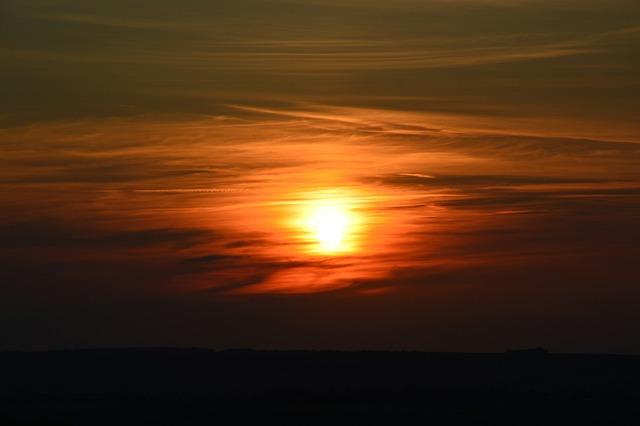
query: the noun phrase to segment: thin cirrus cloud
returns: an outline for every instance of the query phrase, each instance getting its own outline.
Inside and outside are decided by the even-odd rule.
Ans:
[[[235,106],[238,120],[202,119],[177,121],[96,120],[79,124],[38,124],[4,131],[6,140],[22,137],[3,160],[9,201],[27,208],[33,217],[25,223],[24,209],[4,212],[3,250],[31,249],[35,253],[64,248],[70,257],[83,258],[93,253],[94,260],[152,256],[167,261],[166,279],[177,284],[172,291],[204,291],[207,295],[290,294],[336,291],[367,291],[380,287],[393,292],[396,274],[416,273],[416,284],[432,275],[432,270],[454,272],[497,262],[525,262],[544,253],[596,253],[606,245],[624,254],[634,246],[635,228],[628,226],[638,196],[637,175],[640,152],[637,144],[603,141],[468,132],[451,126],[444,131],[425,121],[420,131],[415,130],[416,114],[318,105],[307,110]],[[357,209],[377,231],[366,237],[377,251],[356,254],[350,261],[330,260],[319,262],[299,254],[305,250],[294,233],[275,227],[313,188],[337,185],[356,189]],[[617,219],[605,227],[607,238],[587,232],[592,223],[611,216],[614,208]],[[65,224],[71,214],[80,227],[37,225],[51,223]],[[570,239],[580,233],[584,239],[579,246]],[[49,210],[32,209],[37,205],[55,207]],[[66,200],[61,206],[59,192],[63,190]],[[49,147],[45,135],[58,143]],[[34,158],[32,152],[41,152],[42,159]],[[580,221],[572,216],[581,211]]]
[[[16,6],[12,8],[21,19],[32,20],[42,34],[33,38],[8,37],[3,54],[21,60],[101,63],[195,67],[209,66],[217,70],[229,69],[280,72],[312,72],[411,69],[476,66],[546,59],[596,53],[606,49],[607,43],[630,43],[629,37],[637,33],[637,26],[604,25],[593,28],[574,28],[570,25],[541,27],[534,22],[524,21],[522,27],[507,31],[495,31],[490,17],[479,16],[468,29],[458,28],[456,32],[441,23],[448,18],[458,20],[460,2],[409,3],[393,12],[404,18],[415,12],[433,25],[413,23],[408,30],[389,21],[373,32],[369,23],[354,11],[354,16],[336,17],[331,12],[332,4],[322,7],[312,3],[298,9],[289,9],[285,4],[273,3],[273,11],[263,10],[266,15],[273,15],[273,23],[265,26],[265,20],[242,9],[223,4],[217,7],[195,2],[191,13],[181,12],[177,14],[164,1],[151,10],[141,8],[144,2],[130,6],[126,13],[91,1],[82,6],[72,2],[67,8],[50,3],[34,2],[22,9]],[[535,13],[536,9],[525,2],[524,6],[509,8],[503,13],[521,17],[530,7]],[[80,33],[93,33],[95,43],[90,47],[73,36]],[[494,10],[485,2],[478,2],[479,10]],[[548,13],[568,13],[559,8]],[[306,13],[319,8],[314,15]],[[278,14],[280,8],[288,13]],[[112,28],[124,31],[113,33]],[[272,34],[283,34],[276,39]]]
[[[136,344],[273,347],[317,347],[318,340],[331,348],[505,349],[486,342],[557,344],[560,350],[610,349],[607,330],[618,329],[626,342],[613,349],[637,348],[637,273],[640,155],[638,112],[638,2],[622,0],[564,1],[439,0],[429,1],[292,0],[200,1],[146,0],[78,1],[11,0],[0,4],[0,76],[4,82],[0,101],[0,329],[5,347],[34,347],[34,340],[53,348],[83,341],[85,345]],[[309,224],[315,209],[328,203],[348,216],[342,253],[325,252]],[[479,322],[489,330],[490,338],[475,338]]]
[[[179,63],[184,67],[211,66],[218,70],[255,70],[287,72],[313,72],[445,68],[468,67],[556,58],[602,52],[602,42],[615,36],[638,33],[636,28],[590,36],[583,39],[514,45],[504,42],[502,37],[482,40],[486,44],[472,47],[458,46],[445,47],[452,41],[442,40],[396,40],[392,43],[367,40],[348,41],[342,40],[274,41],[270,43],[263,41],[245,42],[240,45],[244,51],[228,51],[230,43],[192,42],[189,49],[181,49],[177,45],[173,54],[167,55],[166,46],[147,46],[138,50],[132,49],[116,52],[115,47],[101,52],[82,52],[31,50],[4,50],[4,55],[15,60],[125,64],[136,65],[173,65]],[[461,40],[453,40],[457,45]]]
[[[635,89],[633,53],[638,43],[637,8],[632,2],[616,2],[617,8],[602,2],[590,2],[578,8],[574,2],[548,3],[527,2],[498,6],[485,2],[407,2],[390,10],[383,1],[378,9],[362,2],[336,2],[354,7],[308,2],[272,2],[269,7],[253,2],[190,2],[190,8],[178,8],[171,2],[154,2],[114,3],[69,1],[12,3],[6,9],[7,23],[0,51],[9,65],[1,71],[8,82],[2,101],[3,121],[56,118],[135,115],[151,113],[190,114],[225,114],[223,105],[286,100],[406,110],[479,113],[491,110],[504,115],[520,115],[528,119],[543,116],[554,119],[581,120],[574,127],[594,132],[605,127],[619,139],[631,140],[637,132],[632,111],[638,106],[629,93]],[[532,123],[533,128],[550,127],[546,124]]]

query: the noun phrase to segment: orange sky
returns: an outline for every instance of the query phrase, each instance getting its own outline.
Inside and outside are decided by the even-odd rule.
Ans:
[[[632,1],[398,1],[268,1],[222,2],[119,1],[8,1],[0,10],[3,95],[0,104],[0,283],[0,334],[7,336],[0,349],[79,346],[194,345],[217,347],[468,350],[501,350],[507,347],[544,345],[559,350],[637,352],[638,254],[640,203],[640,150],[638,62],[640,7]]]

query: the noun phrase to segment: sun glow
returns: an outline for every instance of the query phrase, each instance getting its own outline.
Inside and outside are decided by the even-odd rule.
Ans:
[[[320,250],[324,252],[332,252],[339,251],[343,242],[349,223],[349,217],[345,210],[340,205],[320,205],[315,208],[309,219],[309,226],[313,233],[319,245]]]
[[[330,254],[337,254],[353,251],[354,247],[354,242],[359,221],[358,216],[352,209],[352,202],[340,196],[327,196],[314,199],[305,203],[301,219],[306,241],[308,241],[311,253]]]

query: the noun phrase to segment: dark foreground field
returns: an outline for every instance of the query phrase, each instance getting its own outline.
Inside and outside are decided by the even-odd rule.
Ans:
[[[293,424],[413,424],[524,425],[615,425],[619,424],[640,425],[640,356],[547,354],[538,351],[484,354],[397,352],[328,352],[235,350],[218,352],[199,349],[119,349],[41,352],[0,352],[0,425],[142,425],[261,424],[275,421]]]

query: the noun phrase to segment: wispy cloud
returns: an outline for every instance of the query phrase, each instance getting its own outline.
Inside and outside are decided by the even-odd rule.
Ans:
[[[4,212],[3,249],[13,256],[20,250],[44,251],[61,248],[80,257],[152,256],[165,259],[169,282],[182,282],[181,290],[203,291],[212,297],[266,293],[295,294],[332,291],[365,292],[380,287],[393,292],[396,275],[412,270],[429,282],[440,278],[443,267],[450,274],[495,262],[496,256],[506,263],[541,257],[540,251],[596,253],[595,240],[626,250],[632,242],[611,225],[611,239],[595,236],[582,246],[569,240],[578,232],[586,232],[591,222],[601,223],[615,207],[621,224],[627,223],[638,201],[639,144],[515,134],[480,132],[460,116],[434,124],[429,114],[306,103],[290,105],[286,108],[232,105],[225,119],[200,117],[189,119],[113,119],[35,124],[3,130],[5,204],[17,206]],[[322,188],[348,192],[356,211],[367,219],[369,231],[358,231],[358,238],[370,238],[365,251],[343,260],[310,258],[307,254],[310,243],[291,222]],[[549,220],[559,225],[547,227],[548,241],[534,236]],[[585,219],[576,227],[559,226],[579,214]],[[66,201],[45,214],[60,201],[62,192]]]
[[[380,50],[377,43],[361,42],[357,46],[364,49],[345,51],[287,51],[283,49],[287,45],[280,44],[268,51],[258,48],[258,42],[255,49],[243,52],[215,51],[214,46],[207,43],[198,50],[176,50],[168,54],[166,50],[147,49],[136,51],[94,53],[84,52],[57,52],[38,50],[8,50],[0,51],[4,56],[16,60],[26,60],[64,62],[130,64],[165,65],[181,64],[186,67],[212,66],[217,69],[279,71],[289,73],[299,71],[313,72],[410,69],[448,68],[477,66],[564,57],[596,52],[595,47],[572,42],[522,46],[486,46],[466,48],[421,48],[417,46]],[[332,44],[344,47],[339,41],[333,41]],[[401,40],[397,40],[399,46],[407,45]]]
[[[640,248],[640,139],[637,50],[640,43],[640,3],[633,0],[323,0],[181,0],[25,0],[0,3],[0,78],[3,82],[0,110],[0,334],[28,342],[35,335],[60,342],[60,332],[78,329],[88,342],[101,342],[102,335],[126,333],[164,342],[208,345],[306,342],[338,336],[326,345],[345,347],[370,339],[394,345],[408,338],[417,344],[456,338],[465,326],[479,342],[478,322],[528,343],[567,327],[558,344],[574,339],[579,329],[587,341],[602,328],[603,306],[611,324],[637,342],[637,259]],[[342,245],[334,252],[323,247],[324,225]],[[13,325],[31,321],[33,330],[16,333]],[[327,207],[339,215],[318,226]],[[97,325],[84,320],[102,316]]]

